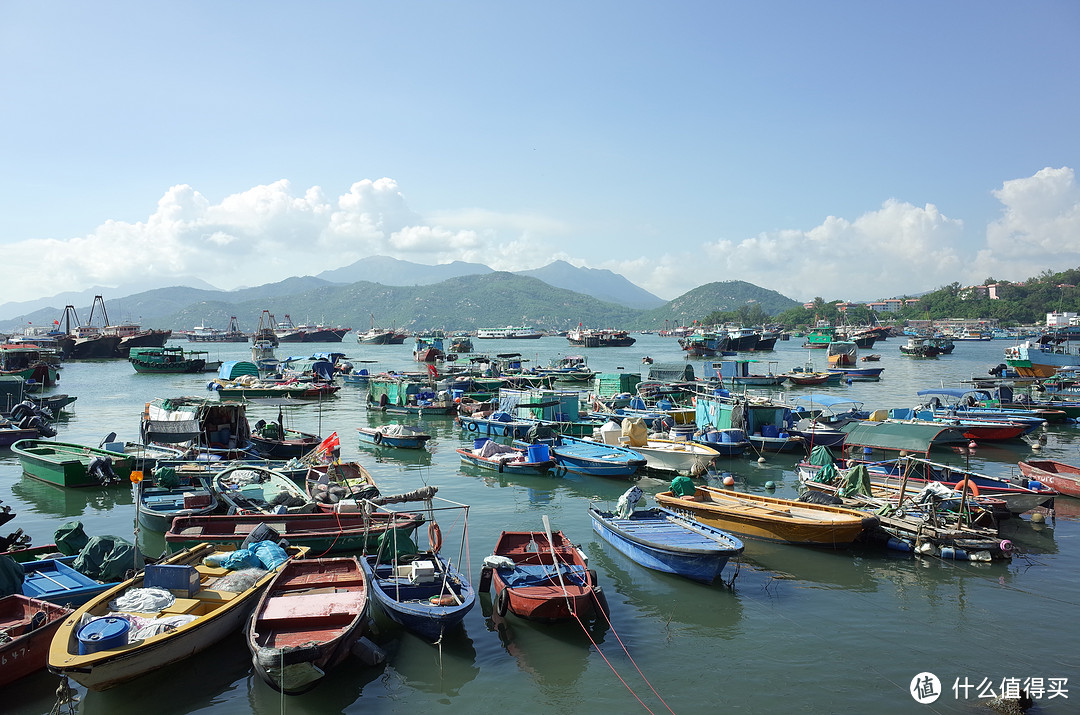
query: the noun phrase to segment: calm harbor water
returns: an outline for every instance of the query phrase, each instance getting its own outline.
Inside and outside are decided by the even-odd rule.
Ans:
[[[584,710],[597,713],[803,712],[972,713],[980,686],[1000,693],[1004,679],[1063,679],[1066,698],[1048,688],[1033,713],[1076,712],[1080,663],[1070,614],[1080,601],[1075,579],[1080,561],[1080,501],[1059,497],[1055,518],[1041,524],[1014,518],[1004,528],[1020,553],[1009,563],[946,562],[862,549],[824,551],[749,541],[739,564],[729,564],[722,577],[734,586],[696,584],[641,568],[594,535],[585,509],[592,498],[613,503],[629,484],[590,477],[505,477],[461,466],[455,449],[469,442],[448,417],[426,416],[419,421],[434,437],[426,454],[359,447],[354,429],[398,419],[365,410],[365,389],[346,385],[333,399],[285,410],[287,425],[325,435],[338,431],[344,457],[366,465],[386,493],[436,484],[440,496],[469,505],[467,566],[475,584],[482,560],[504,529],[542,529],[542,514],[586,551],[608,596],[613,627],[584,633],[575,625],[543,626],[512,619],[505,629],[495,628],[488,597],[466,619],[464,629],[436,648],[379,620],[388,663],[375,669],[349,661],[309,694],[283,699],[251,672],[249,654],[239,633],[206,653],[102,694],[80,691],[80,713],[403,713],[448,708],[464,712],[559,713]],[[60,424],[58,440],[96,444],[111,430],[122,439],[137,440],[141,406],[156,397],[204,394],[208,376],[138,375],[126,361],[67,363],[57,390],[79,396]],[[3,531],[23,528],[39,544],[51,543],[58,525],[79,518],[89,533],[136,538],[132,496],[126,488],[61,490],[22,476],[18,460],[7,451],[0,453],[0,498],[19,514]],[[878,408],[915,406],[917,389],[954,385],[1001,362],[1004,341],[958,343],[954,355],[928,360],[904,358],[895,339],[876,345],[885,379],[828,389]],[[730,472],[740,490],[763,493],[766,480],[777,482],[776,496],[796,496],[795,456],[770,455],[763,465],[746,456],[721,461],[713,482]],[[675,340],[646,335],[632,347],[584,351],[593,369],[639,371],[643,354],[663,363],[684,361]],[[409,346],[358,346],[351,333],[341,345],[282,346],[280,357],[310,350],[342,349],[370,370],[415,369]],[[941,450],[932,456],[992,474],[1007,474],[1033,452],[1026,442],[978,447],[969,454]],[[53,703],[57,677],[42,673],[3,689],[0,710],[7,713],[48,713]],[[527,341],[475,341],[479,351],[520,353],[537,364],[574,352],[561,337]],[[1047,427],[1044,457],[1080,463],[1080,425]],[[757,358],[783,372],[806,361],[796,338]],[[913,678],[924,671],[937,675],[942,695],[932,704],[918,704],[908,690]],[[247,345],[207,345],[215,359],[246,359]],[[649,495],[666,489],[669,479],[646,474],[635,481]],[[276,417],[277,407],[250,406],[251,420]],[[161,535],[137,534],[145,549],[161,548]]]

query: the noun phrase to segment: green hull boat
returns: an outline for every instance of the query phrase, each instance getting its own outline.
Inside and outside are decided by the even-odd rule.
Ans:
[[[132,457],[99,448],[76,444],[35,439],[25,439],[12,444],[11,450],[18,456],[24,472],[31,477],[57,486],[71,488],[108,486],[112,484],[128,483],[132,469]]]

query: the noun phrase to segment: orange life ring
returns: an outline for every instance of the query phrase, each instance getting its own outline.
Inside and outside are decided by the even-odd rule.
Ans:
[[[440,528],[437,522],[433,521],[429,524],[428,535],[432,553],[437,553],[440,551],[443,544],[443,539]]]
[[[963,492],[965,486],[973,497],[979,497],[979,491],[977,486],[972,480],[965,478],[957,482],[954,488],[955,490]]]

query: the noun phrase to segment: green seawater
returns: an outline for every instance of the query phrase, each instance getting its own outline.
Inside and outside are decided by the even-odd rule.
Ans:
[[[728,565],[722,577],[734,585],[702,585],[641,568],[595,535],[585,509],[594,498],[612,505],[629,483],[581,476],[509,477],[462,466],[454,449],[472,442],[448,417],[400,418],[424,426],[434,436],[426,454],[358,446],[356,427],[398,421],[399,417],[367,412],[363,387],[345,386],[334,398],[284,410],[288,426],[341,438],[343,458],[362,461],[386,493],[437,485],[441,496],[470,506],[465,564],[474,583],[501,530],[540,530],[544,514],[587,553],[611,606],[611,629],[540,625],[510,617],[502,629],[494,624],[487,595],[467,617],[463,629],[434,647],[378,618],[387,664],[373,668],[350,660],[307,695],[283,698],[252,673],[249,653],[239,632],[204,653],[101,694],[79,689],[77,712],[110,714],[373,713],[461,712],[466,713],[719,713],[976,713],[977,686],[999,692],[1005,679],[1067,679],[1065,697],[1044,693],[1034,713],[1075,713],[1080,669],[1073,616],[1080,600],[1076,577],[1080,563],[1080,501],[1059,497],[1055,517],[1037,525],[1026,518],[1005,522],[1002,535],[1017,544],[1017,557],[1007,563],[949,562],[869,549],[826,551],[748,541],[743,558]],[[137,375],[127,361],[67,362],[56,390],[79,396],[59,425],[59,439],[96,445],[111,430],[122,439],[137,440],[140,411],[154,397],[205,395],[208,376]],[[52,543],[54,530],[65,521],[81,519],[88,534],[115,534],[160,550],[161,535],[135,532],[134,504],[127,488],[63,490],[23,477],[17,458],[0,454],[0,498],[19,515],[1,530],[24,529],[37,544]],[[854,383],[824,390],[863,401],[868,408],[912,407],[917,389],[956,384],[1001,362],[1005,341],[957,343],[954,355],[922,361],[901,356],[897,338],[875,345],[885,371],[881,383]],[[557,355],[584,353],[595,371],[642,371],[644,354],[658,362],[684,362],[676,340],[645,334],[632,348],[572,349],[563,338],[517,341],[474,340],[476,349],[493,353],[517,352],[541,366]],[[795,498],[795,456],[770,455],[759,465],[755,455],[724,459],[710,482],[732,474],[738,490],[764,493],[765,481],[777,483],[776,496]],[[359,369],[416,369],[409,346],[358,346],[350,333],[342,344],[281,346],[279,357],[343,348]],[[1010,474],[1018,461],[1033,454],[1028,442],[978,446],[973,452],[937,451],[932,457],[993,474]],[[41,671],[2,690],[3,713],[48,713],[53,704],[57,677]],[[1045,428],[1047,444],[1037,455],[1080,464],[1080,433],[1073,424]],[[807,360],[799,338],[756,356],[762,369],[787,370]],[[935,673],[941,693],[931,705],[916,702],[909,689],[916,674]],[[218,359],[248,359],[248,345],[200,344]],[[633,481],[649,495],[666,489],[669,479],[646,474]],[[277,406],[250,406],[251,420],[276,418]],[[460,535],[461,524],[443,522],[444,534]],[[822,388],[792,388],[791,396]]]

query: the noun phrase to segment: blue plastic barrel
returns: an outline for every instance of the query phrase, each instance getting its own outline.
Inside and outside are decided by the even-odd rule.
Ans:
[[[532,463],[548,461],[550,459],[549,454],[549,447],[545,444],[535,444],[529,446],[527,450],[527,461]]]
[[[85,655],[126,645],[131,623],[125,618],[114,616],[94,618],[83,626],[77,633],[79,655]]]

